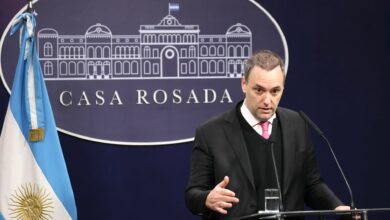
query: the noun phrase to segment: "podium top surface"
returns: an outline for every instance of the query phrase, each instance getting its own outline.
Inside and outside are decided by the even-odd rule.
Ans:
[[[237,218],[234,218],[234,220],[240,220],[256,218],[269,216],[270,217],[284,217],[311,216],[332,215],[341,215],[358,214],[362,214],[372,212],[390,212],[390,208],[367,208],[363,209],[343,210],[342,211],[330,210],[318,210],[298,211],[294,211],[272,212],[265,212],[257,213]]]

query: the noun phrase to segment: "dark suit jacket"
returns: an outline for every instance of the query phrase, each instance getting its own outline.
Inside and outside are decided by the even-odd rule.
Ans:
[[[191,212],[198,215],[202,215],[204,219],[227,219],[257,213],[257,201],[253,173],[246,145],[239,121],[237,117],[236,108],[210,119],[197,129],[192,153],[190,177],[186,192],[186,203]],[[332,209],[342,204],[340,201],[321,179],[307,125],[297,112],[279,107],[277,111],[277,117],[280,122],[283,142],[283,174],[282,193],[284,209],[288,211],[304,209],[304,203],[314,209]],[[230,180],[227,188],[235,192],[240,202],[229,209],[227,215],[220,215],[207,209],[205,205],[205,201],[208,194],[219,182],[223,180],[224,176],[229,176]]]

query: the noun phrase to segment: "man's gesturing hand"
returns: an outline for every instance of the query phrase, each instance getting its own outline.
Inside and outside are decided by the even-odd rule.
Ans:
[[[217,184],[213,190],[211,190],[206,199],[206,207],[214,211],[218,212],[222,214],[227,214],[227,210],[226,209],[230,208],[234,205],[231,203],[238,203],[239,199],[235,197],[235,193],[233,191],[226,189],[227,184],[228,185],[229,181],[229,177],[225,176],[223,180],[218,184]]]

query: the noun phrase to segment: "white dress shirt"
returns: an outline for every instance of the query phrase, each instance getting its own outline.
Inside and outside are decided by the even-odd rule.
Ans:
[[[259,125],[260,121],[259,120],[255,118],[246,106],[244,101],[240,109],[242,115],[247,122],[258,134],[262,135],[263,132],[260,123]],[[273,121],[276,117],[276,115],[275,113],[270,117],[272,118],[268,119],[269,123],[268,132],[270,136],[272,132],[272,130]]]

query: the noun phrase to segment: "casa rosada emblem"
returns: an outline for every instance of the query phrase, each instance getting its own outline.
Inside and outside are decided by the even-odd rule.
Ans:
[[[50,98],[55,118],[59,131],[84,139],[110,144],[129,145],[157,145],[172,144],[192,141],[196,127],[210,117],[233,107],[239,101],[243,99],[240,82],[247,59],[255,50],[268,49],[276,51],[284,57],[287,69],[288,61],[288,49],[283,33],[274,19],[263,7],[254,1],[218,0],[211,2],[204,0],[173,3],[148,0],[137,1],[117,0],[108,2],[101,0],[94,1],[95,11],[88,10],[88,14],[74,12],[72,5],[76,5],[80,8],[88,8],[89,3],[71,0],[62,2],[40,1],[35,4],[35,9],[38,13],[36,34],[39,59]],[[1,65],[0,71],[4,85],[8,91],[12,83],[18,48],[18,38],[7,37],[8,29],[3,34],[0,46]],[[58,15],[58,8],[62,8],[63,13],[73,14],[71,19]]]

